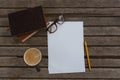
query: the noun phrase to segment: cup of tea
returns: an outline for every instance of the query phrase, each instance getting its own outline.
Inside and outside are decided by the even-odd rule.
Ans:
[[[36,48],[30,48],[26,50],[24,54],[24,61],[27,65],[31,66],[35,66],[37,71],[39,72],[40,70],[39,63],[41,62],[42,58],[42,54],[40,50]]]

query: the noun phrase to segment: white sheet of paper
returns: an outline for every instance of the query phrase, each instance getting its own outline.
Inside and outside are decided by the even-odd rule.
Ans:
[[[66,73],[81,72],[85,72],[85,68],[84,53],[84,45],[83,28],[83,22],[79,21],[75,22],[67,22],[67,21],[62,24],[63,25],[58,25],[58,28],[56,32],[51,34],[49,32],[47,33],[48,39],[48,70],[50,74],[61,73]]]

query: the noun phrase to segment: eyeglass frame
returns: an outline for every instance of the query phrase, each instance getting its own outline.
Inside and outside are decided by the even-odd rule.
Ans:
[[[51,23],[48,27],[47,25],[47,30],[49,33],[53,33],[57,31],[57,24],[58,24],[62,25],[64,22],[64,16],[62,15],[60,15],[59,18],[56,19],[52,22],[54,23]],[[51,31],[51,29],[54,24],[55,26],[55,30],[53,31]],[[59,23],[60,19],[62,20],[62,23]]]

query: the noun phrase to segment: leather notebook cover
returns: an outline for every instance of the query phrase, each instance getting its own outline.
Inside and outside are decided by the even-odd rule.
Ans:
[[[46,27],[46,23],[45,23],[43,11],[41,6],[37,6],[39,7],[29,8],[30,9],[20,11],[13,13],[8,14],[8,17],[11,30],[11,34],[14,35],[19,35],[35,31],[36,30],[38,30],[42,28],[42,27]]]

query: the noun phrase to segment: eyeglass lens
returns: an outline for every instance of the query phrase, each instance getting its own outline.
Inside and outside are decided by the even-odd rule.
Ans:
[[[49,25],[47,30],[51,33],[54,33],[57,29],[57,24],[56,23],[60,24],[60,25],[64,23],[64,19],[63,15],[61,15],[57,18],[59,19],[56,19],[50,26]]]
[[[50,33],[54,33],[57,29],[57,25],[55,24],[54,24],[48,28],[48,30]]]
[[[58,19],[58,23],[57,21],[58,24],[63,24],[64,22],[64,16],[62,15],[60,15]]]

